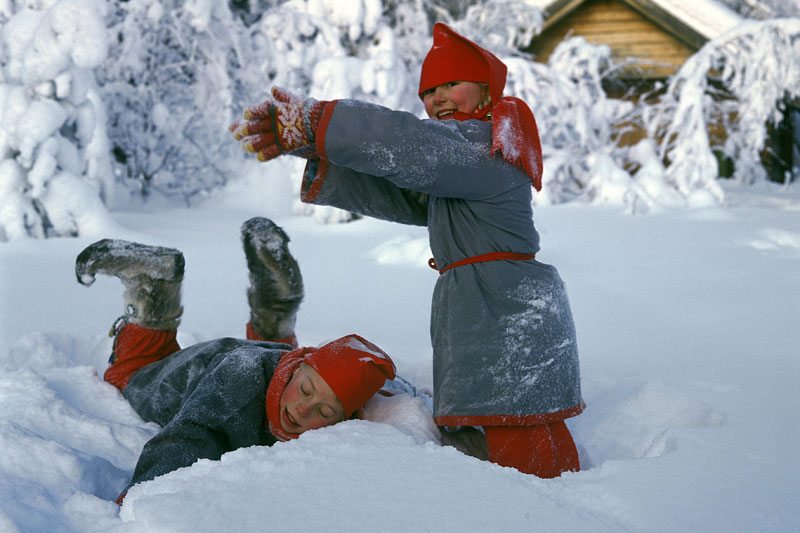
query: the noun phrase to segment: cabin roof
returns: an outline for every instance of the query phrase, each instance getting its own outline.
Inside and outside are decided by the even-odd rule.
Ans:
[[[715,0],[619,0],[665,31],[692,48],[698,49],[707,41],[730,30],[745,20],[745,19],[726,6]],[[542,9],[545,20],[540,33],[546,33],[547,29],[584,4],[592,0],[528,0],[529,3]]]

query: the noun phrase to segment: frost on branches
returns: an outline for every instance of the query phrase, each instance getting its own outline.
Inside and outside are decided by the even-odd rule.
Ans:
[[[643,98],[637,104],[606,98],[602,88],[603,78],[615,75],[608,47],[592,45],[579,36],[562,42],[551,55],[548,66],[517,58],[502,58],[510,66],[508,91],[530,102],[540,128],[545,159],[545,187],[536,202],[555,203],[577,200],[627,205],[634,212],[645,212],[666,207],[694,206],[724,203],[724,193],[718,182],[717,152],[734,162],[734,179],[746,185],[765,180],[766,174],[761,161],[769,126],[780,122],[785,102],[800,97],[800,18],[747,23],[707,43],[671,78],[654,104]],[[638,124],[648,135],[635,146],[620,146],[615,138],[630,123]],[[725,135],[710,136],[713,131],[725,131]]]
[[[528,101],[539,124],[544,156],[544,188],[536,203],[601,202],[627,206],[633,212],[725,201],[717,180],[717,152],[734,161],[734,179],[750,184],[766,176],[760,160],[769,125],[779,120],[782,102],[797,98],[800,82],[799,20],[790,19],[748,23],[705,45],[662,89],[659,98],[630,102],[607,98],[602,85],[616,74],[609,50],[576,37],[562,42],[545,65],[521,52],[542,25],[541,11],[519,0],[351,0],[33,0],[0,2],[0,241],[23,237],[69,236],[87,233],[110,208],[157,199],[191,205],[233,182],[250,184],[253,166],[227,132],[227,125],[245,109],[266,99],[273,84],[316,99],[356,98],[425,116],[416,92],[421,62],[430,46],[433,21],[444,21],[469,38],[495,52],[510,68],[506,93]],[[327,222],[348,220],[352,215],[328,208],[311,207],[296,200],[297,209]],[[618,140],[631,123],[648,136],[634,146],[624,146]],[[299,190],[303,162],[282,163]],[[269,179],[255,180],[251,186],[270,189]],[[726,131],[725,137],[709,136],[709,130]]]
[[[236,81],[236,72],[241,67],[246,40],[240,21],[234,18],[225,3],[194,0],[143,0],[124,2],[115,0],[109,14],[109,32],[112,37],[109,58],[95,70],[107,109],[115,176],[132,196],[173,198],[190,205],[192,200],[226,184],[228,172],[227,162],[239,154],[231,144],[227,130],[234,102],[247,90]]]
[[[13,12],[7,3],[0,4],[0,101],[0,241],[28,236],[39,237],[78,235],[106,214],[102,202],[111,195],[113,183],[109,167],[105,109],[91,71],[105,59],[107,48],[104,19],[105,6],[102,0],[55,1],[25,2],[29,7]]]
[[[746,185],[765,179],[766,173],[759,156],[765,145],[768,124],[775,125],[781,121],[784,101],[800,97],[800,19],[777,19],[768,21],[746,23],[708,43],[685,63],[672,79],[658,107],[654,109],[647,122],[647,128],[652,136],[660,139],[659,156],[671,162],[666,172],[666,181],[683,194],[705,189],[719,200],[722,194],[716,182],[717,164],[711,149],[717,149],[734,162],[734,179]],[[726,137],[718,146],[713,146],[708,134],[709,123],[719,124],[726,132]]]
[[[280,86],[301,94],[327,98],[354,97],[403,108],[413,101],[412,76],[403,59],[403,38],[397,38],[380,0],[346,2],[314,0],[220,2],[215,0],[141,0],[128,2],[116,1],[110,20],[113,38],[109,59],[97,71],[109,113],[109,130],[117,178],[133,196],[177,198],[189,204],[243,175],[242,166],[247,163],[237,143],[232,142],[226,126],[246,108],[267,99],[271,86]],[[393,11],[398,20],[408,20],[420,28],[418,13],[401,3]],[[298,188],[301,173],[296,171]]]

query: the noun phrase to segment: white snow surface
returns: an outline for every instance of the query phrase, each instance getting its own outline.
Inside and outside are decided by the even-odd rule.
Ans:
[[[182,345],[223,336],[243,336],[248,313],[246,299],[247,274],[238,228],[249,216],[269,215],[291,235],[290,247],[303,269],[307,293],[296,329],[302,344],[315,345],[349,333],[358,333],[390,353],[401,376],[430,391],[429,299],[437,274],[427,266],[416,244],[425,239],[425,230],[372,220],[330,225],[293,213],[291,198],[278,192],[284,164],[261,165],[262,181],[250,181],[250,189],[218,195],[201,208],[111,213],[110,220],[86,223],[94,232],[78,238],[13,240],[0,246],[0,531],[406,531],[793,531],[800,518],[797,408],[800,370],[800,199],[797,189],[735,186],[726,190],[730,205],[664,211],[643,217],[612,207],[571,205],[536,207],[535,214],[543,245],[539,260],[557,265],[567,284],[577,328],[586,412],[567,422],[579,446],[583,471],[547,481],[472,458],[440,444],[424,400],[408,397],[375,400],[367,408],[372,420],[351,421],[307,433],[292,442],[236,450],[215,461],[204,460],[131,489],[121,509],[113,501],[129,479],[142,446],[159,428],[140,420],[121,395],[100,379],[112,344],[105,332],[123,309],[119,280],[101,276],[90,289],[76,283],[74,257],[92,241],[108,236],[180,248],[186,254],[185,314],[178,338]]]

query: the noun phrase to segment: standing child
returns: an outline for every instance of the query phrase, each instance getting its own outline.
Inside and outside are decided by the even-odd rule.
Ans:
[[[578,355],[574,325],[564,286],[555,268],[534,259],[540,244],[532,219],[532,187],[541,187],[542,157],[536,122],[528,106],[519,98],[501,97],[508,69],[497,57],[438,22],[433,31],[433,45],[422,65],[419,92],[430,120],[421,120],[411,114],[352,100],[326,101],[299,98],[275,88],[272,99],[245,111],[245,121],[230,127],[245,149],[265,161],[286,153],[308,159],[301,192],[302,201],[336,207],[390,221],[427,226],[434,258],[430,264],[441,274],[434,289],[431,313],[435,421],[441,426],[483,426],[491,461],[545,478],[580,469],[577,450],[564,420],[582,412]]]

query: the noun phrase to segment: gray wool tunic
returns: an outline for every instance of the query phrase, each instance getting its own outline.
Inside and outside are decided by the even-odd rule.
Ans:
[[[132,480],[123,493],[131,486],[192,464],[201,458],[217,460],[226,452],[254,445],[273,445],[277,440],[266,428],[266,392],[281,355],[292,347],[282,344],[222,338],[186,348],[136,371],[122,393],[137,413],[146,421],[151,421],[163,426],[158,434],[146,443],[137,462]]]
[[[300,197],[306,202],[333,206],[372,217],[407,224],[427,226],[434,259],[440,269],[460,260],[492,252],[538,253],[539,239],[532,218],[532,189],[529,176],[497,155],[491,157],[492,127],[488,121],[422,120],[411,114],[351,100],[327,103],[314,141],[320,158],[307,164]],[[496,260],[459,266],[443,273],[435,285],[431,310],[431,333],[433,352],[434,412],[438,425],[533,425],[555,421],[579,414],[583,410],[575,329],[563,281],[554,267],[535,260]]]

